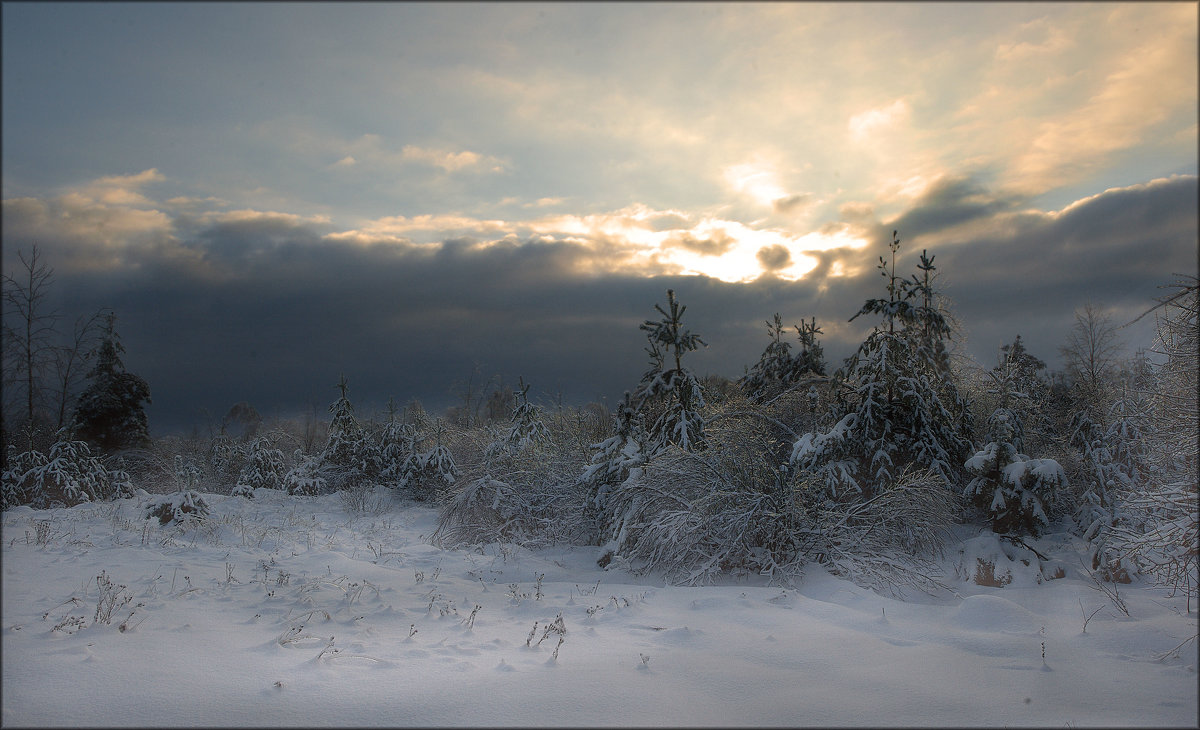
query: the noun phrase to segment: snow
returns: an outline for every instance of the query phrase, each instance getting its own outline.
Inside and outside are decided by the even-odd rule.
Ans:
[[[1082,546],[1061,534],[1030,543],[1066,576],[1051,581],[1033,554],[967,527],[940,562],[950,593],[886,598],[811,566],[797,587],[769,585],[761,577],[730,577],[717,586],[676,588],[618,567],[597,568],[601,547],[562,547],[534,551],[502,543],[442,551],[424,540],[435,529],[436,509],[374,492],[359,508],[343,495],[295,496],[260,488],[253,500],[205,493],[211,516],[198,526],[164,526],[142,517],[149,496],[50,510],[12,509],[2,515],[2,723],[6,726],[612,726],[1197,726],[1196,640],[1178,646],[1196,633],[1196,607],[1146,584],[1117,585],[1130,616],[1114,608],[1082,568]],[[1011,579],[1002,589],[976,584],[971,578],[983,558]],[[113,582],[111,623],[96,622],[102,572]],[[560,614],[566,634],[539,638]]]

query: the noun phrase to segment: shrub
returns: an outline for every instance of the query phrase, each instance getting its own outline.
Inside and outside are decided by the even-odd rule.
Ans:
[[[194,521],[203,520],[209,513],[208,506],[199,493],[192,490],[187,490],[156,498],[146,504],[146,519],[157,518],[161,525],[166,525],[171,523],[182,524]]]
[[[34,450],[21,453],[12,457],[9,469],[4,473],[2,498],[5,507],[28,503],[38,508],[75,505],[83,502],[110,499],[129,489],[129,476],[124,470],[110,471],[97,456],[93,455],[87,443],[74,438],[68,429],[59,431],[58,437],[47,453]]]

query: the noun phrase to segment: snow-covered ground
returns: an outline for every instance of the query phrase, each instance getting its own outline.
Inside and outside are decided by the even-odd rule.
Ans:
[[[996,538],[967,527],[942,561],[950,594],[887,598],[811,567],[797,587],[780,587],[755,576],[706,587],[675,587],[616,568],[598,569],[599,548],[569,547],[537,551],[496,544],[446,552],[426,542],[437,518],[434,509],[374,493],[361,510],[342,495],[295,497],[260,490],[254,500],[204,494],[213,512],[206,524],[185,529],[142,519],[144,498],[41,512],[22,507],[3,513],[2,725],[466,726],[764,726],[1197,726],[1197,676],[1196,607],[1188,615],[1184,598],[1141,584],[1117,586],[1130,615],[1120,612],[1083,570],[1077,545],[1061,536],[1034,544],[1066,577],[1038,582],[1037,566],[1007,561]],[[998,558],[996,572],[1013,574],[1005,587],[978,586],[971,580],[980,555]]]

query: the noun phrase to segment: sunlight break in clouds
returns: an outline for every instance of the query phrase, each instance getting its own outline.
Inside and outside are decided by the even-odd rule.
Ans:
[[[327,239],[351,243],[373,244],[390,242],[435,245],[452,237],[469,236],[483,247],[500,243],[510,245],[527,239],[541,243],[558,242],[588,250],[586,274],[615,273],[648,277],[667,274],[702,275],[728,282],[748,282],[767,274],[786,280],[798,280],[817,266],[817,260],[805,252],[862,248],[867,242],[844,230],[797,235],[776,229],[758,229],[740,222],[707,216],[697,219],[675,210],[657,211],[641,204],[608,213],[587,215],[556,215],[524,221],[484,220],[461,215],[441,216],[389,217],[370,222],[355,230],[326,235]]]

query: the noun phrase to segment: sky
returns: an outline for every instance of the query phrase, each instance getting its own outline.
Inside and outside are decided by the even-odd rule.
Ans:
[[[709,344],[685,363],[701,374],[741,375],[768,344],[765,321],[778,311],[787,325],[815,317],[832,364],[851,353],[874,323],[848,319],[884,288],[875,264],[899,230],[899,273],[913,273],[921,249],[935,256],[941,288],[961,326],[958,350],[986,366],[1017,334],[1053,368],[1076,311],[1090,302],[1120,325],[1137,318],[1179,274],[1197,274],[1197,3],[129,3],[4,3],[2,13],[3,267],[9,274],[35,243],[55,273],[54,304],[65,322],[103,306],[115,310],[127,367],[150,382],[152,433],[213,426],[234,403],[247,401],[265,416],[326,410],[344,373],[359,413],[416,397],[433,410],[453,404],[468,383],[525,380],[542,403],[620,399],[646,368],[640,324],[672,288],[687,307],[684,323]],[[1130,352],[1152,341],[1149,317],[1119,331]]]

